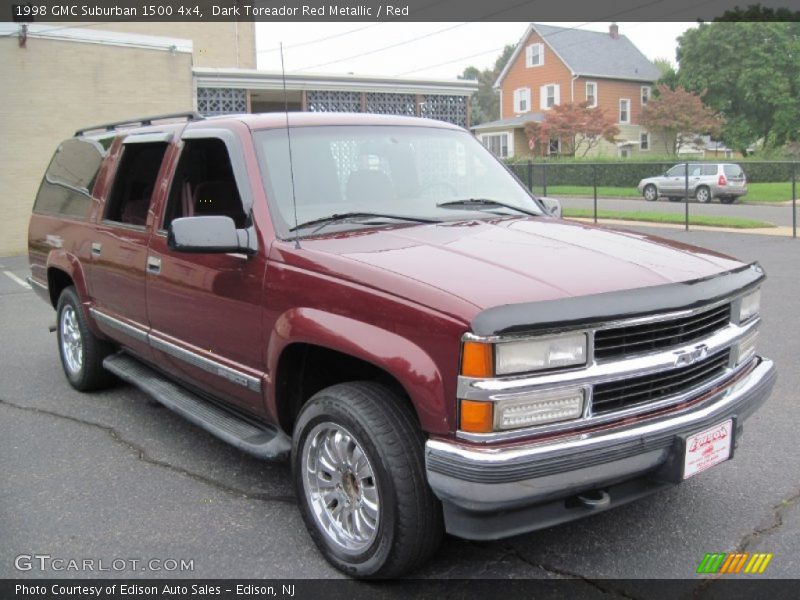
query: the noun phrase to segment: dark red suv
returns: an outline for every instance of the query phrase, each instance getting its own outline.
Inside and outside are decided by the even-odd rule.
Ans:
[[[755,354],[762,268],[698,248],[561,220],[557,201],[535,198],[469,132],[441,122],[412,118],[340,114],[290,114],[273,114],[204,119],[192,114],[112,124],[81,131],[60,145],[47,170],[34,206],[29,232],[31,284],[57,311],[58,348],[70,385],[84,392],[106,386],[116,377],[133,384],[203,428],[246,451],[269,460],[291,456],[294,483],[305,522],[322,553],[338,568],[357,577],[397,576],[419,566],[435,551],[444,531],[469,539],[495,539],[590,515],[679,482],[731,457],[745,420],[768,396],[776,376],[772,362]]]

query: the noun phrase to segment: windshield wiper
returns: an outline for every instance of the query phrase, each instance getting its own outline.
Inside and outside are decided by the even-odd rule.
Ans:
[[[493,207],[501,207],[513,210],[533,216],[542,216],[540,212],[536,212],[497,200],[478,198],[463,199],[450,201],[437,204],[437,207],[444,208],[460,208],[469,209],[476,208],[480,210]]]
[[[301,223],[289,229],[291,232],[317,225],[319,226],[311,232],[311,236],[332,223],[372,218],[377,218],[399,220],[409,221],[423,223],[438,223],[438,220],[428,218],[368,212],[346,212],[327,216]]]

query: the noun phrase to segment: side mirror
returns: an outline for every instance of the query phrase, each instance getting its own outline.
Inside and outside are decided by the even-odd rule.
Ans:
[[[248,254],[252,254],[256,252],[254,229],[237,229],[232,218],[225,216],[196,216],[175,219],[171,222],[168,232],[168,244],[171,249],[178,252],[195,253],[219,253],[242,252]]]
[[[544,197],[539,197],[538,199],[547,214],[552,217],[561,218],[562,214],[562,207],[560,201],[554,198]]]

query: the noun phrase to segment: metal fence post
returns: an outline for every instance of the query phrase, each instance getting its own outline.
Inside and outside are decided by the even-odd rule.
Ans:
[[[793,161],[792,166],[792,216],[793,238],[797,239],[797,202],[796,183],[796,179],[797,163]]]
[[[597,164],[592,164],[593,170],[593,209],[594,223],[596,224],[598,220],[598,206],[597,183]]]
[[[526,169],[528,189],[533,193],[533,161],[529,158],[527,162],[527,171]]]
[[[684,200],[685,208],[685,231],[689,232],[689,178],[688,171],[689,165],[688,161],[685,165],[685,196]]]
[[[547,196],[547,169],[548,163],[544,162],[542,163],[543,173],[543,196]]]

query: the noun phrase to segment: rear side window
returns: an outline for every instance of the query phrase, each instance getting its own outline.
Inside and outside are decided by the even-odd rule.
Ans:
[[[108,145],[101,140],[85,138],[74,138],[62,142],[53,157],[46,172],[35,201],[33,210],[37,213],[59,215],[82,219],[88,218],[91,205],[91,196],[97,176],[103,161],[107,154]]]
[[[713,176],[717,174],[718,165],[711,165],[703,165],[702,168],[702,175],[707,176]]]
[[[105,215],[105,220],[141,227],[145,226],[148,211],[158,175],[168,144],[164,142],[154,142],[150,143],[138,143],[125,145],[115,177],[111,193],[108,199]]]
[[[739,178],[743,176],[743,171],[739,165],[724,165],[724,172],[727,177],[732,178]]]

